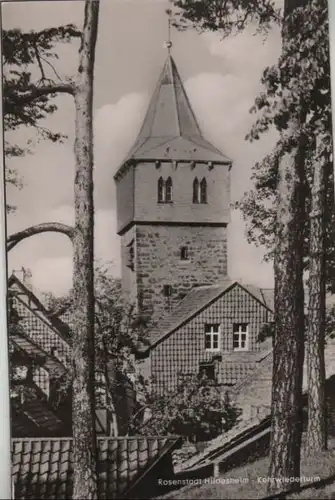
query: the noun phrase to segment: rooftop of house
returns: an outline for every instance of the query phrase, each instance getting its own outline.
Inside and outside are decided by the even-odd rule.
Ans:
[[[210,162],[231,165],[231,160],[204,138],[186,93],[175,63],[169,54],[161,73],[138,136],[123,164],[130,160],[168,160]]]
[[[161,466],[161,462],[168,456],[181,444],[181,439],[177,436],[164,437],[160,436],[134,437],[98,438],[97,442],[98,462],[97,460],[99,498],[135,498],[131,496],[143,488],[143,480],[147,479],[145,486],[146,490],[157,482],[150,479],[150,474],[154,471],[154,477],[164,477],[164,469],[166,469],[166,462]],[[12,439],[12,475],[16,499],[37,498],[51,498],[66,499],[72,497],[73,475],[73,467],[72,438],[35,438]],[[145,495],[139,498],[147,498]]]

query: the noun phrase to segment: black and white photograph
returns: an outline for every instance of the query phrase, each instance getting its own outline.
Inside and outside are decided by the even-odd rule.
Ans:
[[[4,211],[6,220],[7,320],[12,500],[51,499],[335,499],[335,227],[331,73],[328,1],[322,0],[23,0],[1,2]]]

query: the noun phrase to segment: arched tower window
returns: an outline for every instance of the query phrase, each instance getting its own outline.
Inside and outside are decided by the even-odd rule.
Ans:
[[[197,178],[195,178],[193,182],[193,203],[199,203],[199,182]]]
[[[162,177],[160,177],[158,181],[158,202],[160,203],[164,202],[164,181]]]
[[[165,184],[165,202],[170,203],[168,202],[172,202],[172,181],[171,177],[168,177]]]
[[[200,183],[200,203],[207,203],[207,183],[205,178],[203,178]]]

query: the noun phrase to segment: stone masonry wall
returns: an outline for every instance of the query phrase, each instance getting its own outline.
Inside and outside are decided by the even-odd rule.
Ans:
[[[147,225],[136,226],[136,276],[138,300],[142,312],[148,314],[153,322],[172,309],[185,295],[193,286],[204,284],[215,284],[227,277],[227,226],[218,227],[181,225],[174,226]],[[187,247],[188,253],[188,260],[181,260],[181,247]],[[172,293],[170,297],[164,296],[164,285],[171,285]]]

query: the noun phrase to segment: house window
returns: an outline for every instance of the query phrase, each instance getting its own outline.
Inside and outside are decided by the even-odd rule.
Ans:
[[[199,203],[199,182],[197,178],[195,178],[193,182],[193,203]]]
[[[205,350],[216,351],[220,349],[220,341],[219,343],[220,329],[219,324],[208,324],[206,325],[205,326]]]
[[[162,177],[160,177],[158,181],[158,202],[160,203],[164,202],[164,181]]]
[[[246,323],[237,323],[233,325],[233,350],[238,351],[244,351],[248,350],[248,324]]]
[[[165,202],[168,203],[172,202],[172,181],[171,177],[168,177],[168,178],[165,185]]]
[[[186,247],[181,247],[180,254],[180,259],[183,260],[188,260],[189,258],[188,252],[188,248],[185,246]]]
[[[200,203],[204,204],[207,203],[207,183],[205,178],[203,178],[200,183]]]
[[[164,285],[163,288],[163,293],[165,297],[170,297],[172,294],[172,286],[170,285]]]

